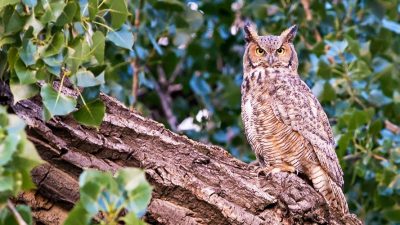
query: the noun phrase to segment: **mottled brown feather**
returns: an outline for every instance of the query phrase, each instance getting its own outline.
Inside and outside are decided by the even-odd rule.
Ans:
[[[322,107],[307,85],[301,80],[297,72],[298,61],[296,52],[291,42],[294,38],[297,28],[293,26],[278,36],[257,36],[254,27],[246,30],[247,44],[245,53],[243,57],[244,79],[242,86],[242,119],[244,124],[246,136],[260,163],[264,167],[283,169],[293,168],[299,172],[305,174],[312,182],[315,189],[320,192],[331,206],[340,210],[344,213],[348,213],[348,206],[344,195],[341,189],[343,185],[343,173],[340,167],[335,151],[334,137],[327,117]],[[278,55],[277,49],[281,49]]]

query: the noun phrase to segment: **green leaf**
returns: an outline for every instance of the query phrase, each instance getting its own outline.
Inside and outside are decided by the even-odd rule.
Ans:
[[[0,178],[0,194],[1,192],[12,191],[14,187],[14,181],[12,177],[10,176],[6,176],[2,175]],[[0,160],[1,158],[1,152],[0,154]]]
[[[20,2],[20,0],[0,0],[0,10],[4,7],[8,5],[12,5],[16,4]]]
[[[185,7],[185,6],[181,1],[175,0],[158,0],[154,5],[155,8],[165,10],[175,11],[180,12],[184,11]]]
[[[131,50],[134,42],[134,38],[132,33],[129,31],[127,29],[124,25],[121,30],[115,31],[109,31],[106,37],[107,39],[108,40],[112,42],[117,46]]]
[[[189,26],[191,32],[195,32],[200,28],[202,27],[203,23],[203,16],[199,11],[193,10],[188,9],[185,13],[186,22],[190,25]]]
[[[349,69],[350,71],[351,78],[354,80],[360,80],[365,79],[365,78],[370,76],[372,72],[370,69],[368,64],[363,60],[358,60],[354,62]]]
[[[7,57],[7,61],[9,65],[9,68],[14,68],[17,60],[18,60],[18,52],[17,48],[13,47],[11,47],[8,51]]]
[[[81,191],[84,192],[93,198],[97,198],[97,197],[100,193],[100,189],[104,187],[108,187],[108,191],[114,192],[115,194],[118,189],[111,173],[109,172],[103,172],[91,169],[92,170],[85,170],[81,175],[79,178],[79,183],[80,187],[82,187]],[[91,184],[96,184],[98,187],[98,189],[94,186]],[[86,187],[89,183],[90,187],[86,189]]]
[[[146,225],[146,223],[139,219],[134,212],[130,212],[124,216],[121,220],[125,222],[125,225]]]
[[[88,44],[85,40],[81,39],[79,39],[76,44],[69,49],[70,50],[69,55],[67,62],[68,65],[72,73],[76,73],[78,70],[81,64],[89,59],[90,53],[90,48]]]
[[[58,17],[56,24],[58,26],[63,26],[72,22],[76,13],[78,9],[78,4],[74,1],[69,1],[68,3],[63,10],[62,14]]]
[[[21,138],[20,135],[11,135],[9,134],[3,141],[3,142],[0,146],[0,166],[7,164],[12,158],[12,156],[15,152],[17,150],[17,146]]]
[[[41,1],[44,11],[45,12],[40,19],[40,21],[44,24],[46,24],[50,22],[56,22],[56,21],[60,16],[61,15],[66,4],[63,0],[52,1],[48,0],[44,0],[42,1]]]
[[[19,144],[19,153],[18,157],[23,161],[25,165],[24,165],[27,169],[28,175],[29,180],[30,178],[30,170],[40,164],[44,162],[43,161],[36,150],[36,149],[32,142],[31,143],[28,139],[24,138]]]
[[[43,30],[44,26],[40,21],[36,19],[34,12],[33,10],[32,14],[26,22],[24,26],[24,29],[27,30],[31,27],[33,28],[33,34],[35,37]]]
[[[173,40],[173,44],[177,46],[186,45],[190,40],[190,34],[180,29],[181,30],[178,30]]]
[[[88,4],[89,12],[89,16],[90,20],[94,20],[98,12],[98,0],[89,0]]]
[[[66,115],[73,111],[75,108],[76,104],[76,100],[72,97],[66,96],[60,92],[55,91],[52,86],[48,84],[44,84],[41,89],[40,95],[41,95],[43,102],[44,105],[50,114],[50,116],[62,115]]]
[[[26,18],[20,16],[16,10],[14,10],[5,28],[6,33],[14,33],[19,31],[22,30],[23,27],[25,23]]]
[[[325,82],[323,89],[323,90],[321,98],[322,101],[331,101],[336,99],[336,95],[335,91],[329,82]]]
[[[52,56],[61,52],[64,45],[64,34],[61,32],[57,32],[52,38],[51,44],[48,46],[43,55],[45,57],[47,57]]]
[[[1,36],[0,43],[0,47],[2,47],[4,45],[12,44],[16,42],[14,41],[16,41],[14,37],[8,36],[3,36],[2,38]]]
[[[98,31],[97,31],[93,34],[92,39],[93,43],[92,50],[95,57],[99,64],[103,64],[104,60],[105,44],[105,38],[102,32]]]
[[[15,104],[19,101],[25,99],[27,99],[34,96],[39,93],[39,89],[36,84],[30,84],[26,85],[15,83],[11,83],[10,86],[10,88],[14,98],[14,104]]]
[[[24,221],[29,225],[32,225],[33,223],[32,213],[30,207],[26,205],[18,205],[17,204],[16,209],[21,216]]]
[[[35,7],[37,4],[37,0],[22,0],[23,3],[31,8]]]
[[[97,77],[95,77],[93,73],[90,71],[81,69],[81,70],[78,71],[75,76],[76,82],[77,85],[81,87],[88,87],[100,85],[104,83],[104,75],[102,74]]]
[[[117,179],[118,183],[125,183],[124,189],[127,190],[129,199],[128,210],[136,213],[136,215],[141,215],[145,210],[150,201],[152,189],[149,183],[146,181],[144,173],[142,170],[135,168],[125,168],[120,170],[117,174]]]
[[[398,205],[394,206],[396,207],[386,209],[382,211],[382,213],[387,220],[395,222],[400,222],[400,206]]]
[[[24,62],[26,66],[34,65],[36,63],[37,55],[37,46],[33,44],[34,43],[30,40],[26,40],[28,41],[24,41],[22,48],[20,48],[19,53],[19,55],[22,61]]]
[[[87,212],[80,202],[71,210],[71,211],[68,215],[67,219],[65,220],[64,225],[88,225],[90,221],[90,218]]]
[[[112,28],[117,29],[118,29],[124,24],[127,19],[128,15],[129,15],[125,0],[113,0],[111,1],[110,2],[109,8],[111,15],[111,24]]]
[[[17,60],[14,68],[20,82],[20,84],[32,84],[36,82],[36,71],[27,68],[21,60]]]
[[[77,111],[73,113],[74,118],[80,123],[89,126],[98,128],[103,120],[105,113],[105,104],[100,100],[96,100],[94,101],[84,105]]]

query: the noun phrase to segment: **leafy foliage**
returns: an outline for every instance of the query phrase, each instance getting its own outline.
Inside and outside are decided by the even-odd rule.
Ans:
[[[55,116],[60,116],[72,113],[75,119],[86,126],[99,127],[105,114],[105,104],[98,99],[100,87],[104,82],[105,63],[104,59],[106,40],[122,48],[131,49],[134,41],[130,28],[124,24],[129,14],[125,0],[105,1],[90,0],[86,1],[43,0],[24,0],[22,1],[0,1],[0,44],[2,57],[8,60],[1,62],[0,79],[9,81],[15,102],[28,98],[40,93],[44,107],[44,119],[48,120]],[[118,172],[115,179],[108,173],[93,171],[85,171],[81,177],[81,200],[68,218],[66,224],[89,224],[94,216],[100,211],[104,217],[101,224],[117,224],[120,219],[127,224],[145,224],[137,218],[143,215],[151,196],[151,188],[145,179],[143,172],[137,169],[125,169]],[[8,198],[23,190],[28,190],[34,187],[30,177],[30,170],[37,165],[40,159],[32,144],[27,140],[24,131],[25,124],[16,115],[7,115],[5,108],[0,109],[0,224],[18,224],[13,215],[4,207]],[[16,209],[28,225],[33,223],[29,207],[17,205]],[[62,92],[62,87],[67,78],[79,94],[79,99]],[[52,82],[56,80],[60,81],[57,90]],[[123,209],[128,213],[120,218]],[[82,93],[79,88],[86,88]]]
[[[76,204],[74,208],[70,213],[64,224],[67,225],[82,225],[91,224],[91,220],[95,218],[102,224],[107,225],[116,225],[123,221],[128,225],[146,224],[137,218],[143,215],[150,201],[152,188],[146,180],[142,170],[134,168],[125,168],[117,172],[114,177],[109,173],[104,173],[93,170],[87,170],[80,175],[80,201]]]
[[[30,171],[41,162],[41,160],[33,145],[27,138],[24,130],[25,126],[24,122],[15,115],[11,115],[7,114],[6,109],[0,106],[0,224],[14,225],[18,224],[13,214],[6,206],[9,196],[16,196],[20,191],[29,190],[34,187],[33,183],[30,176]],[[25,206],[17,206],[16,210],[28,224],[32,224],[32,218],[29,207]]]
[[[45,107],[44,118],[49,119],[54,116],[65,115],[77,110],[77,103],[81,104],[81,109],[75,113],[78,121],[88,126],[98,127],[104,115],[105,105],[97,101],[93,102],[93,99],[85,99],[86,95],[79,95],[79,102],[74,98],[66,95],[59,90],[54,90],[52,80],[61,79],[61,86],[66,78],[70,78],[76,90],[80,87],[98,87],[90,89],[98,94],[100,90],[99,86],[104,83],[104,71],[106,67],[104,63],[105,44],[106,39],[118,46],[132,50],[133,40],[132,29],[124,24],[129,14],[125,0],[107,1],[100,1],[95,0],[85,1],[43,0],[35,1],[2,1],[0,5],[0,15],[1,25],[0,46],[2,52],[8,54],[6,70],[1,71],[0,77],[10,80],[11,90],[16,97],[15,102],[35,95],[39,88]],[[37,81],[46,81],[40,87],[36,85]]]

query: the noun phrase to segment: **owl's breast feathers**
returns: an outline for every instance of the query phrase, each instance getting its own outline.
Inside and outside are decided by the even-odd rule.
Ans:
[[[324,170],[338,186],[343,187],[343,173],[340,167],[338,159],[335,152],[335,144],[332,131],[327,117],[322,107],[307,85],[303,82],[297,74],[289,74],[284,70],[267,68],[262,70],[258,69],[254,71],[245,78],[242,85],[242,107],[244,111],[243,119],[245,124],[247,137],[255,129],[251,121],[254,118],[248,118],[255,115],[247,111],[254,107],[263,107],[252,104],[250,106],[249,99],[261,96],[268,99],[267,103],[272,110],[275,117],[289,128],[298,133],[307,141],[311,144],[321,166]],[[256,140],[250,140],[250,144]],[[260,137],[251,137],[253,139]]]

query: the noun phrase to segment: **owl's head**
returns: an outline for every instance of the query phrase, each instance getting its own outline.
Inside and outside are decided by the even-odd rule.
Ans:
[[[286,68],[292,71],[297,71],[298,64],[298,60],[296,52],[293,45],[293,41],[295,37],[297,31],[297,27],[298,26],[294,25],[289,28],[285,30],[278,36],[271,35],[263,36],[258,36],[255,26],[249,23],[244,26],[246,44],[246,48],[243,60],[245,72],[258,67],[271,68]]]

